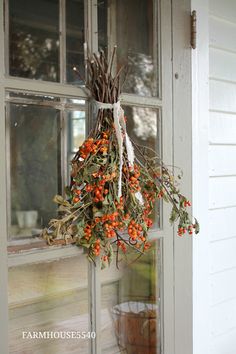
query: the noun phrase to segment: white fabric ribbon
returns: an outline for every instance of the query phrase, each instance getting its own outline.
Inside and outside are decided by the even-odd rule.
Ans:
[[[119,148],[119,152],[120,164],[119,168],[118,191],[118,197],[122,197],[122,179],[123,157],[123,146],[124,140],[123,133],[125,138],[125,143],[127,154],[129,164],[130,168],[134,166],[134,149],[126,130],[126,125],[124,117],[124,112],[121,106],[119,101],[113,104],[95,101],[96,112],[100,109],[113,109],[114,125],[117,139]],[[136,193],[136,198],[143,204],[142,194],[139,192]],[[123,128],[123,132],[122,131]]]

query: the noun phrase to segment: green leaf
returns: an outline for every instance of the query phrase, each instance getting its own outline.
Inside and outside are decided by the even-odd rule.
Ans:
[[[114,253],[112,245],[110,243],[109,247],[108,260],[109,266],[111,264],[113,259]]]
[[[194,218],[195,222],[195,232],[197,235],[200,231],[200,227],[198,222],[196,218]]]
[[[179,214],[177,213],[175,208],[173,208],[171,212],[170,219],[169,219],[172,225],[178,218]]]

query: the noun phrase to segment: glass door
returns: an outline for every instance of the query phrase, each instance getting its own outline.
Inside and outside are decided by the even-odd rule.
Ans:
[[[98,34],[98,47],[109,53],[116,44],[117,49],[116,65],[119,69],[122,65],[126,66],[126,78],[123,86],[122,103],[127,121],[128,136],[139,145],[149,147],[165,160],[168,164],[172,165],[172,147],[171,142],[167,137],[172,135],[171,92],[171,46],[170,3],[153,0],[129,0],[125,1],[111,0],[97,1],[98,12],[97,30]],[[153,215],[153,225],[150,235],[152,247],[146,255],[139,257],[131,251],[127,258],[127,263],[118,262],[118,255],[123,252],[114,247],[114,257],[116,261],[111,268],[100,271],[96,270],[95,274],[101,287],[101,292],[97,299],[100,333],[97,349],[97,353],[160,354],[165,352],[165,342],[164,337],[172,333],[172,324],[163,318],[173,317],[173,297],[164,295],[166,291],[173,295],[172,270],[173,249],[172,242],[173,232],[168,223],[168,207],[160,201]]]
[[[106,354],[163,354],[170,345],[173,333],[173,233],[168,221],[168,207],[159,202],[153,215],[153,227],[150,233],[151,250],[137,260],[137,255],[129,254],[128,262],[119,263],[115,260],[110,268],[103,270],[90,264],[81,250],[75,247],[59,245],[50,247],[39,238],[40,231],[57,212],[52,199],[55,194],[62,192],[69,179],[69,162],[88,132],[92,121],[90,101],[84,89],[84,63],[83,42],[87,42],[91,51],[102,49],[108,53],[117,45],[116,67],[126,64],[127,72],[121,100],[127,119],[128,134],[139,145],[147,146],[163,157],[167,164],[172,165],[172,98],[171,47],[171,1],[145,0],[40,0],[34,1],[4,0],[5,31],[0,32],[5,39],[5,64],[0,60],[2,87],[0,91],[0,105],[5,108],[6,175],[7,215],[3,229],[7,229],[3,243],[8,250],[8,339],[4,338],[11,354],[52,354],[57,353]]]

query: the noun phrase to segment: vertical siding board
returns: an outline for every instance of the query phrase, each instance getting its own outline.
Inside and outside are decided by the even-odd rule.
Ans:
[[[232,113],[236,113],[236,85],[233,83],[218,81],[214,80],[210,80],[210,101],[209,106],[211,110],[223,111],[225,112]]]
[[[236,145],[234,146],[229,145],[227,146],[223,145],[219,145],[215,146],[210,146],[209,149],[209,175],[212,176],[229,176],[236,175]]]
[[[236,23],[229,22],[221,19],[219,18],[212,17],[210,16],[209,20],[210,28],[210,32],[209,30],[210,35],[209,44],[212,46],[230,51],[235,52],[236,52]]]
[[[231,330],[236,328],[236,299],[229,301],[217,305],[212,307],[211,316],[212,336],[215,337],[227,333]],[[225,353],[224,351],[222,354]]]
[[[231,269],[236,268],[236,255],[235,257],[236,251],[235,253],[236,247],[236,238],[231,238],[233,239],[222,240],[217,242],[211,243],[211,246],[210,251],[211,255],[210,259],[211,265],[210,270],[211,268],[211,273],[213,274],[217,272],[222,272]],[[236,284],[235,279],[231,280]]]
[[[223,80],[234,81],[236,82],[236,69],[235,71],[236,63],[236,53],[228,52],[225,51],[220,49],[214,48],[210,48],[209,53],[209,62],[210,77],[221,79]]]
[[[212,210],[209,211],[209,228],[210,236],[212,241],[215,241],[223,239],[236,237],[236,219],[235,221],[236,213],[236,207],[231,207],[233,208],[218,209]]]
[[[236,206],[236,176],[228,177],[229,176],[225,177],[211,177],[209,183],[209,209],[222,208]]]
[[[235,281],[231,281],[236,278],[236,269],[232,269],[212,275],[211,276],[211,303],[212,305],[216,305],[222,302],[226,302],[234,298],[236,298],[236,292]]]
[[[209,140],[210,144],[235,144],[236,146],[236,114],[231,114],[215,112],[210,112],[210,121]]]
[[[211,339],[210,354],[235,354],[236,340],[236,259],[235,255],[236,245],[236,233],[235,229],[236,209],[236,110],[236,6],[235,0],[209,0],[209,30],[210,34],[209,45],[209,74],[210,78],[209,101],[210,112],[209,117],[210,126],[209,137],[209,148],[208,152],[209,160],[209,230],[211,242],[209,256],[210,254],[211,288]]]
[[[235,0],[223,0],[225,1],[219,0],[209,0],[210,14],[223,18],[234,23],[236,23],[236,15],[235,17],[236,11],[236,4]]]
[[[236,329],[235,329],[231,331],[226,333],[226,334],[216,337],[212,339],[211,348],[210,354],[235,354],[235,343],[236,333]]]

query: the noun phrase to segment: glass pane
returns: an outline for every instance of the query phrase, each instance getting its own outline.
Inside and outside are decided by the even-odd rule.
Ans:
[[[143,96],[154,96],[158,95],[158,52],[157,35],[158,31],[157,24],[157,0],[129,0],[125,1],[113,0],[101,0],[97,2],[99,7],[98,16],[98,26],[99,44],[102,48],[107,47],[109,53],[115,44],[117,47],[117,65],[119,67],[126,64],[128,73],[123,89],[124,92],[136,94]]]
[[[151,149],[155,151],[159,156],[161,149],[161,137],[160,124],[159,111],[155,109],[143,107],[131,106],[126,105],[122,107],[124,107],[125,115],[127,118],[127,130],[130,137],[133,141],[139,145],[147,147]],[[150,155],[151,151],[150,149]]]
[[[9,41],[10,45],[9,50],[9,71],[10,75],[19,77],[39,79],[49,81],[59,81],[59,13],[59,0],[39,0],[35,1],[25,0],[9,0]]]
[[[68,162],[68,177],[70,174],[70,163],[78,149],[82,144],[85,139],[86,126],[86,122],[85,111],[81,110],[77,110],[75,111],[71,111],[67,112],[68,135],[68,156],[67,154]]]
[[[10,166],[11,224],[10,235],[17,237],[28,237],[39,233],[40,229],[45,226],[52,217],[56,215],[56,204],[52,202],[52,198],[61,190],[61,157],[60,148],[61,144],[60,137],[60,112],[55,108],[32,105],[10,103],[9,108],[10,132]]]
[[[102,271],[102,307],[101,311],[102,321],[102,353],[107,354],[113,353],[140,354],[160,354],[161,340],[160,328],[161,324],[160,319],[160,294],[161,282],[160,278],[161,266],[161,240],[153,241],[153,248],[135,262],[131,262],[137,257],[137,254],[129,259],[129,263],[125,265],[121,265],[118,271],[115,265],[111,268]]]
[[[84,354],[88,354],[89,338],[73,338],[70,336],[77,336],[77,332],[89,332],[88,303],[88,285],[87,260],[85,256],[78,253],[78,256],[57,261],[25,265],[14,267],[9,269],[9,315],[10,320],[9,327],[9,354],[75,354],[79,353]],[[45,335],[46,338],[35,337],[34,336]]]
[[[66,3],[66,40],[66,51],[67,69],[66,67],[67,82],[74,83],[80,85],[84,84],[83,77],[84,79],[84,56],[83,45],[85,40],[84,35],[84,0],[67,0]]]
[[[150,156],[156,155],[161,156],[161,124],[159,111],[155,109],[143,107],[131,106],[123,106],[126,118],[127,118],[127,131],[132,141],[140,146],[144,146],[150,148],[147,151]],[[160,228],[161,220],[161,201],[156,203],[155,210],[151,216],[154,223],[152,228]],[[141,156],[138,157],[142,160]]]

